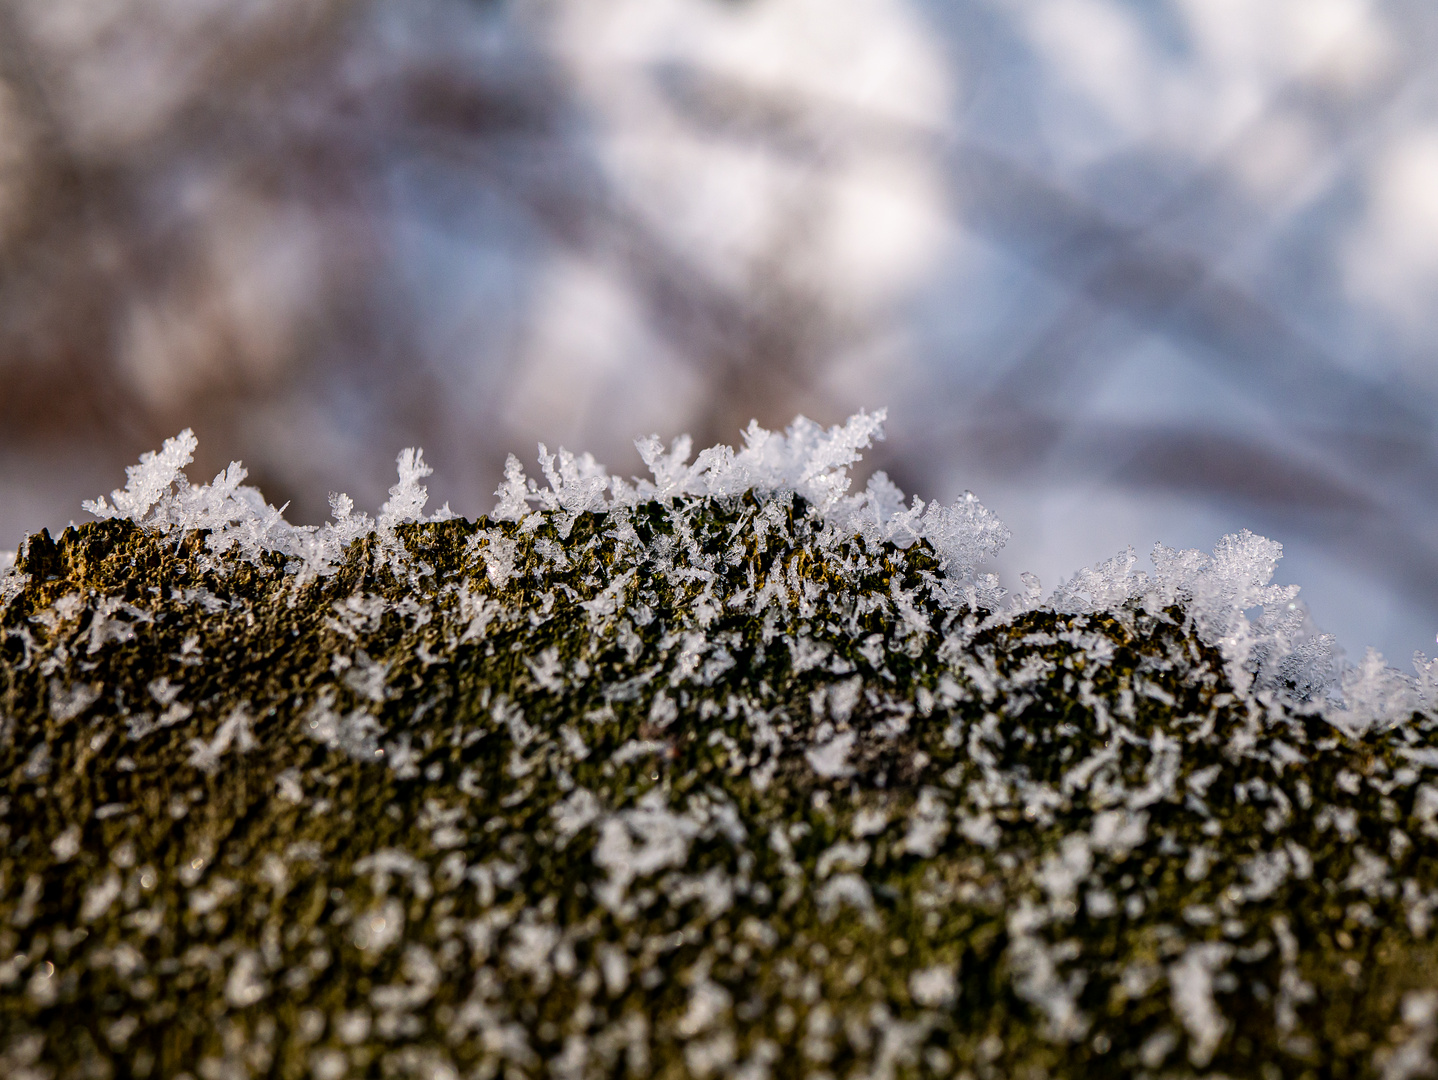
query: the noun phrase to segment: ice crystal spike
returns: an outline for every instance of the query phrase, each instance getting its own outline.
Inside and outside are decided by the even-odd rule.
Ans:
[[[1073,576],[1040,601],[1033,586],[1006,601],[993,576],[979,573],[979,566],[1006,544],[1010,531],[968,491],[950,507],[915,499],[906,507],[903,494],[881,471],[873,475],[862,492],[851,495],[848,469],[884,433],[885,410],[876,410],[827,429],[801,416],[781,434],[749,423],[740,450],[721,445],[693,454],[689,436],[676,437],[667,452],[657,435],[635,441],[652,478],[627,482],[612,476],[590,455],[538,448],[542,488],[511,454],[492,519],[521,522],[532,532],[547,514],[565,539],[580,515],[631,512],[645,502],[799,496],[840,534],[905,548],[922,541],[936,554],[953,603],[1017,613],[1043,605],[1065,612],[1104,611],[1136,602],[1156,609],[1180,604],[1203,637],[1221,651],[1235,685],[1272,691],[1305,703],[1333,699],[1333,721],[1353,732],[1385,726],[1438,700],[1429,682],[1416,682],[1371,655],[1357,668],[1344,668],[1333,638],[1314,629],[1294,587],[1271,584],[1282,546],[1248,531],[1221,538],[1212,554],[1155,546],[1152,576],[1139,569],[1133,549]],[[423,512],[428,496],[421,479],[433,474],[420,449],[405,449],[397,458],[399,478],[375,519],[354,511],[348,495],[331,495],[334,521],[320,527],[292,526],[250,486],[238,461],[207,484],[193,487],[184,473],[198,443],[189,428],[126,470],[126,487],[83,505],[102,519],[123,519],[161,530],[206,530],[211,553],[235,550],[256,566],[270,553],[280,555],[299,575],[332,575],[348,544],[375,531],[381,555],[400,568],[406,557],[392,530],[400,523],[445,520],[453,516],[447,507],[427,518]],[[18,575],[0,567],[0,598],[18,592]]]

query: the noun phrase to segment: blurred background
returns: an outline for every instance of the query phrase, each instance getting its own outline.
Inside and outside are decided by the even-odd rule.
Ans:
[[[470,516],[490,510],[506,452],[532,460],[536,440],[590,450],[623,474],[641,471],[631,439],[647,432],[733,442],[749,418],[780,427],[799,413],[834,424],[859,407],[888,406],[890,437],[870,460],[909,491],[948,500],[969,487],[1014,529],[999,572],[1037,571],[1046,585],[1127,545],[1203,546],[1246,526],[1285,544],[1279,579],[1300,583],[1317,620],[1353,654],[1372,643],[1400,666],[1438,630],[1438,5],[1412,0],[404,0],[0,0],[0,548],[83,515],[79,502],[123,483],[123,467],[186,425],[201,437],[196,478],[240,457],[269,498],[302,522],[322,521],[331,489],[378,506],[400,447],[420,443],[437,469],[431,496]]]

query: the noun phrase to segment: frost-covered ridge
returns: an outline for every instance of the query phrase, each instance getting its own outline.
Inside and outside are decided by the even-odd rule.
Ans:
[[[1355,732],[1402,722],[1416,711],[1438,709],[1438,662],[1415,653],[1415,679],[1387,666],[1372,649],[1357,667],[1345,667],[1331,636],[1317,631],[1298,597],[1299,587],[1271,583],[1282,545],[1246,531],[1220,539],[1213,554],[1155,546],[1152,574],[1137,569],[1133,549],[1074,576],[1047,595],[1029,574],[1024,593],[1008,595],[980,565],[1007,542],[1009,530],[969,492],[952,507],[905,497],[883,472],[873,474],[863,492],[851,495],[848,469],[883,432],[884,409],[826,430],[801,416],[782,434],[749,424],[741,451],[719,444],[694,457],[689,436],[677,437],[667,452],[656,435],[635,442],[652,479],[627,481],[612,475],[590,455],[538,448],[543,487],[510,454],[492,519],[519,523],[526,533],[548,520],[564,539],[579,514],[631,510],[647,502],[798,495],[840,534],[906,547],[924,540],[939,557],[949,603],[986,609],[999,619],[1041,607],[1067,612],[1102,611],[1135,604],[1154,610],[1180,606],[1203,638],[1219,648],[1236,685],[1323,707],[1333,723]],[[236,461],[207,484],[192,486],[184,473],[198,442],[188,428],[127,470],[127,486],[83,505],[101,519],[123,518],[157,530],[205,530],[208,549],[217,555],[232,550],[251,563],[279,552],[300,575],[331,575],[354,539],[374,535],[397,569],[407,557],[393,530],[401,523],[450,520],[449,505],[427,517],[424,478],[432,474],[419,449],[405,449],[398,457],[399,478],[375,519],[356,511],[348,495],[331,495],[332,521],[318,527],[293,525],[254,488],[243,484],[247,471]],[[19,587],[11,575],[0,577],[0,603]]]
[[[883,431],[884,412],[860,413],[828,431],[801,416],[783,435],[749,424],[741,451],[722,445],[705,450],[690,464],[692,444],[688,435],[677,438],[667,453],[656,435],[635,442],[654,479],[629,482],[611,475],[588,454],[577,456],[561,448],[556,456],[540,444],[539,461],[547,486],[541,489],[510,454],[493,519],[521,522],[529,532],[548,514],[564,537],[576,516],[683,498],[732,498],[790,493],[803,498],[838,529],[906,547],[923,538],[936,550],[947,573],[956,577],[971,575],[979,562],[1005,544],[1009,532],[970,493],[950,508],[916,498],[906,507],[902,493],[882,472],[874,474],[863,493],[850,496],[847,469]],[[238,461],[207,484],[193,487],[184,473],[198,442],[188,428],[127,470],[127,487],[83,505],[99,519],[121,518],[166,532],[176,528],[207,530],[209,550],[219,554],[234,548],[250,562],[271,551],[293,558],[307,573],[331,573],[348,543],[372,532],[390,540],[398,523],[446,520],[454,515],[446,507],[426,518],[427,490],[419,481],[432,473],[419,450],[407,449],[398,456],[399,480],[375,520],[355,511],[348,495],[331,496],[334,521],[318,527],[290,525],[257,489],[243,484],[247,473]]]
[[[373,519],[339,496],[329,526],[294,528],[231,468],[206,486],[187,482],[188,435],[143,461],[86,526],[27,538],[6,577],[0,607],[0,1077],[41,1080],[72,1076],[491,1079],[495,1077],[1156,1077],[1326,1075],[1412,1080],[1438,1067],[1438,727],[1428,663],[1414,682],[1380,665],[1334,674],[1331,644],[1308,628],[1292,589],[1270,585],[1278,545],[1244,533],[1207,554],[1159,549],[1147,574],[1129,553],[1044,593],[1004,593],[980,565],[1003,528],[971,498],[948,510],[902,501],[882,480],[851,497],[845,470],[878,430],[874,416],[826,432],[801,422],[780,437],[751,428],[743,452],[642,447],[655,479],[620,483],[586,459],[540,452],[544,487],[511,463],[492,517],[425,516],[424,459],[406,450],[388,502]]]

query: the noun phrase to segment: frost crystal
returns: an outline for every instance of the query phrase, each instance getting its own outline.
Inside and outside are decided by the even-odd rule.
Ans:
[[[1232,956],[1233,948],[1226,944],[1211,942],[1190,947],[1169,972],[1174,1009],[1191,1037],[1190,1060],[1195,1066],[1202,1067],[1208,1064],[1228,1024],[1216,1005],[1213,994],[1214,976]]]
[[[543,488],[510,456],[492,520],[536,524],[547,513],[563,539],[581,514],[624,513],[651,501],[799,496],[837,531],[904,548],[923,541],[938,555],[951,603],[975,605],[1011,615],[1043,607],[1074,613],[1107,611],[1135,605],[1154,610],[1180,606],[1202,637],[1220,650],[1236,687],[1275,692],[1297,702],[1333,700],[1328,718],[1351,733],[1391,726],[1418,712],[1438,710],[1438,660],[1416,657],[1417,681],[1389,667],[1372,650],[1357,668],[1344,667],[1333,637],[1315,630],[1295,587],[1271,584],[1282,545],[1246,531],[1220,539],[1212,553],[1155,546],[1152,574],[1139,570],[1132,548],[1063,582],[1045,600],[1033,575],[1025,575],[1025,592],[1006,596],[992,575],[979,574],[979,566],[1006,543],[1010,532],[969,492],[949,507],[905,497],[880,471],[860,493],[851,495],[848,469],[883,432],[883,409],[826,429],[800,416],[783,434],[749,424],[739,451],[720,444],[692,456],[692,440],[680,435],[667,451],[656,435],[635,442],[652,478],[627,482],[612,476],[590,455],[538,448]],[[293,526],[244,481],[247,472],[236,461],[208,484],[192,487],[184,473],[198,443],[188,428],[128,469],[126,487],[83,505],[98,517],[127,519],[161,531],[204,530],[211,553],[233,550],[257,566],[267,553],[278,553],[301,575],[331,575],[350,542],[374,533],[378,552],[396,571],[407,565],[395,526],[452,519],[448,506],[426,518],[427,489],[420,481],[433,473],[418,449],[404,449],[397,458],[399,478],[375,519],[356,511],[348,495],[331,495],[332,522],[319,527]],[[503,587],[513,567],[513,541],[497,535],[479,549],[495,585]],[[627,577],[586,605],[598,617],[619,613]],[[0,606],[24,588],[23,575],[0,566]],[[827,751],[842,771],[839,743]]]
[[[432,473],[418,449],[407,449],[398,456],[399,479],[376,521],[353,511],[353,501],[344,494],[331,495],[330,502],[334,520],[321,527],[294,526],[253,487],[243,484],[248,472],[236,461],[207,484],[192,486],[183,470],[192,460],[197,441],[192,431],[188,429],[165,441],[162,451],[143,454],[137,466],[128,467],[126,488],[84,503],[83,508],[102,519],[125,519],[160,531],[193,530],[208,532],[207,549],[217,556],[234,548],[248,562],[260,566],[268,553],[287,557],[294,571],[311,574],[331,574],[348,543],[378,530],[382,548],[397,559],[399,550],[392,531],[398,523],[452,518],[447,506],[431,519],[422,516],[428,493],[419,480]]]
[[[29,580],[28,576],[15,569],[18,552],[12,551],[0,551],[0,610],[4,609],[9,603],[23,591]]]
[[[187,428],[174,438],[166,440],[161,451],[142,453],[139,464],[126,469],[126,488],[111,492],[112,505],[108,505],[103,497],[82,504],[85,509],[100,518],[126,518],[139,524],[164,526],[189,524],[184,520],[176,520],[171,512],[175,505],[176,490],[189,490],[184,468],[192,461],[198,442],[192,430]]]
[[[633,507],[651,500],[668,501],[681,498],[736,498],[751,492],[762,497],[788,492],[803,498],[838,529],[904,548],[925,539],[935,548],[947,573],[958,579],[972,574],[982,559],[997,552],[1009,538],[1008,529],[969,492],[950,508],[915,498],[906,509],[901,491],[881,472],[874,474],[862,494],[849,495],[848,467],[861,459],[862,451],[883,436],[884,409],[871,414],[862,412],[827,430],[801,416],[783,433],[770,432],[752,422],[744,433],[744,447],[738,451],[722,445],[701,451],[691,464],[692,442],[687,435],[676,438],[667,453],[657,435],[637,440],[636,446],[653,479],[627,483],[611,476],[588,454],[577,457],[562,449],[556,457],[540,446],[540,466],[549,487],[542,489],[524,475],[522,464],[511,455],[493,516],[499,520],[523,521],[532,502],[559,515],[561,536],[578,513]]]
[[[423,463],[422,450],[410,448],[401,452],[397,459],[399,482],[389,489],[389,498],[380,510],[379,521],[382,526],[390,526],[405,521],[424,521],[422,511],[428,497],[426,488],[417,481],[432,474],[434,470]]]

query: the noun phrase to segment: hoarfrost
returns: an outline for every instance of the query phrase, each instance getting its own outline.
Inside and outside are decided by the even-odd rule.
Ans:
[[[1073,971],[1064,976],[1058,967],[1060,956],[1043,939],[1030,932],[1039,917],[1031,907],[1021,907],[1008,918],[1010,938],[1007,955],[1016,993],[1037,1008],[1044,1017],[1046,1033],[1053,1041],[1070,1042],[1083,1037],[1090,1025],[1090,1019],[1078,1008],[1078,996],[1086,979],[1084,972]]]
[[[863,867],[870,855],[870,846],[866,843],[849,843],[841,841],[831,846],[822,853],[816,863],[815,876],[820,879],[826,878],[834,869],[857,870]]]
[[[257,746],[252,730],[252,722],[245,706],[239,706],[219,725],[212,739],[206,741],[198,738],[190,740],[188,747],[191,751],[188,763],[212,775],[218,770],[221,757],[232,749],[239,753],[245,753]]]
[[[1219,1010],[1213,996],[1215,974],[1226,964],[1233,953],[1233,948],[1225,943],[1208,942],[1190,946],[1179,960],[1168,969],[1173,1008],[1190,1036],[1189,1057],[1192,1064],[1200,1068],[1207,1065],[1229,1025]]]
[[[78,825],[71,825],[58,836],[50,845],[57,862],[62,863],[70,861],[79,853],[81,846],[81,831]]]
[[[128,603],[117,597],[107,597],[96,604],[87,636],[87,655],[93,655],[107,644],[133,641],[136,636],[132,625],[137,622],[146,623],[152,621],[151,614]]]
[[[339,714],[333,709],[334,701],[333,691],[326,689],[305,713],[303,730],[312,738],[328,746],[339,748],[359,760],[371,760],[384,756],[379,744],[379,736],[383,734],[383,727],[376,718],[363,709],[357,708],[346,714]]]
[[[30,579],[29,575],[19,572],[15,566],[18,556],[18,551],[0,551],[0,611],[4,610],[14,599],[20,595],[28,584]]]
[[[874,441],[883,438],[884,409],[871,414],[861,412],[828,430],[801,416],[782,433],[768,431],[752,422],[744,432],[741,450],[722,445],[701,451],[691,464],[692,442],[687,435],[676,438],[667,452],[656,435],[637,440],[636,446],[653,479],[630,484],[610,476],[589,454],[578,458],[561,449],[557,458],[540,446],[540,466],[549,487],[542,490],[511,455],[493,518],[520,522],[529,516],[531,502],[556,514],[562,536],[579,512],[601,512],[654,500],[669,501],[679,498],[734,498],[750,492],[763,497],[790,492],[812,504],[826,521],[843,531],[906,548],[921,539],[930,541],[951,578],[970,578],[981,561],[1007,543],[1008,529],[969,492],[949,508],[916,498],[905,508],[902,494],[883,473],[876,473],[861,493],[851,496],[848,469]]]
[[[1036,878],[1052,899],[1061,903],[1071,901],[1079,886],[1088,875],[1093,865],[1092,849],[1088,838],[1081,834],[1070,834],[1061,841],[1058,852],[1047,855]]]
[[[682,865],[687,857],[690,843],[700,830],[700,824],[689,817],[672,813],[665,806],[662,793],[656,791],[644,796],[636,807],[621,811],[605,819],[592,856],[596,864],[607,872],[609,879],[603,889],[596,892],[601,902],[614,911],[622,909],[629,885],[638,878],[668,867]]]
[[[911,974],[909,980],[910,995],[917,1004],[929,1008],[946,1008],[954,1004],[958,997],[958,985],[955,971],[951,967],[941,965],[918,970]]]
[[[415,448],[402,450],[397,459],[399,482],[388,490],[389,498],[382,506],[376,523],[380,529],[392,529],[395,524],[414,521],[424,521],[423,510],[428,498],[427,488],[418,482],[433,473],[433,469],[424,463],[422,450]]]
[[[1434,1075],[1433,1045],[1438,1038],[1438,990],[1409,991],[1403,996],[1401,1007],[1402,1024],[1409,1030],[1408,1038],[1398,1045],[1382,1068],[1382,1080],[1408,1080]]]
[[[1137,558],[1132,548],[1063,582],[1047,601],[1057,611],[1078,613],[1119,610],[1130,604],[1154,612],[1180,605],[1202,639],[1220,650],[1228,676],[1239,691],[1271,692],[1296,704],[1319,703],[1329,721],[1353,736],[1407,722],[1416,712],[1438,718],[1438,661],[1415,654],[1416,680],[1386,666],[1380,654],[1370,649],[1358,667],[1345,667],[1333,637],[1315,629],[1295,585],[1273,585],[1272,579],[1283,546],[1245,530],[1219,539],[1212,554],[1154,546],[1152,575],[1136,569]]]
[[[107,874],[90,885],[85,893],[78,917],[82,923],[92,922],[105,914],[121,893],[122,883],[119,874],[112,869]]]
[[[101,690],[97,685],[81,684],[64,689],[57,683],[52,683],[50,695],[50,715],[58,722],[69,721],[81,715],[99,699]]]
[[[888,813],[880,808],[862,808],[856,813],[852,827],[854,837],[863,837],[882,833],[888,825],[889,817]]]
[[[199,441],[188,427],[174,438],[165,440],[161,451],[141,453],[139,465],[126,468],[126,488],[111,492],[112,506],[103,497],[83,503],[83,508],[101,518],[126,518],[139,524],[161,525],[172,524],[168,511],[175,487],[186,488],[188,484],[183,471],[192,460]]]
[[[1125,810],[1102,811],[1095,817],[1091,833],[1090,842],[1094,850],[1104,852],[1117,859],[1124,859],[1131,850],[1144,842],[1148,818],[1147,813]]]
[[[821,918],[827,921],[835,917],[843,907],[850,907],[863,914],[871,912],[874,907],[872,892],[866,881],[855,873],[840,873],[828,879],[815,894],[815,899],[820,911]]]
[[[684,1038],[690,1038],[708,1030],[727,1014],[732,1005],[732,998],[724,988],[706,978],[697,984],[691,991],[686,1010],[675,1023],[675,1032]]]
[[[855,734],[850,731],[831,735],[807,749],[805,755],[810,767],[819,775],[826,778],[839,778],[853,774],[848,763],[848,756],[855,741]]]
[[[351,940],[356,948],[376,954],[382,953],[398,941],[403,933],[405,924],[404,906],[397,899],[389,898],[356,920],[351,935]]]
[[[581,787],[571,792],[567,798],[553,809],[552,813],[558,833],[562,839],[567,839],[575,835],[599,818],[602,808],[598,798],[591,792]]]
[[[652,478],[627,482],[612,476],[590,455],[539,448],[542,488],[511,455],[492,519],[533,525],[547,512],[564,537],[580,514],[630,509],[652,500],[799,495],[840,532],[906,547],[923,539],[935,550],[945,571],[948,602],[984,606],[1007,617],[1041,606],[1037,580],[1025,574],[1025,591],[1007,598],[995,579],[976,568],[1008,540],[1008,529],[969,492],[948,507],[905,496],[882,472],[874,474],[860,493],[850,494],[849,468],[874,441],[883,439],[883,409],[826,429],[801,416],[782,433],[749,424],[740,449],[719,445],[692,455],[692,440],[682,435],[666,450],[655,435],[635,442]],[[1271,584],[1282,546],[1247,531],[1221,538],[1212,554],[1155,546],[1152,574],[1139,570],[1132,548],[1061,583],[1043,603],[1063,613],[1114,610],[1132,604],[1155,611],[1181,604],[1204,640],[1220,649],[1237,689],[1268,690],[1299,702],[1332,702],[1328,719],[1353,735],[1404,722],[1415,713],[1438,717],[1438,661],[1416,656],[1417,680],[1385,666],[1380,655],[1370,652],[1358,666],[1345,669],[1332,637],[1314,629],[1295,587]],[[99,518],[124,518],[160,531],[205,530],[212,554],[233,549],[253,564],[272,552],[286,557],[293,573],[332,574],[349,543],[375,534],[381,555],[398,571],[406,560],[395,526],[452,517],[447,507],[426,518],[427,489],[420,481],[433,473],[419,449],[406,449],[396,458],[399,477],[375,520],[355,510],[348,495],[331,495],[332,521],[320,527],[293,526],[245,480],[246,470],[236,461],[207,484],[192,485],[184,473],[198,444],[189,428],[126,470],[126,486],[83,505]],[[503,587],[514,572],[514,542],[491,529],[473,538],[493,584]],[[115,608],[96,620],[89,647],[126,639],[126,624],[115,616],[143,617],[139,610]],[[596,622],[622,613],[627,579],[621,579],[585,607]],[[8,553],[0,565],[0,606],[24,587]],[[847,702],[834,698],[835,718],[842,718]],[[473,636],[483,635],[483,612]]]
[[[1381,654],[1369,647],[1359,665],[1344,672],[1341,679],[1343,707],[1330,712],[1330,718],[1336,725],[1353,734],[1360,735],[1371,730],[1381,730],[1407,721],[1426,705],[1429,710],[1438,710],[1437,698],[1418,682],[1387,666]],[[1414,660],[1420,677],[1429,673],[1422,657]]]
[[[225,986],[225,998],[233,1008],[245,1008],[257,1003],[265,997],[268,991],[265,983],[261,976],[262,969],[262,960],[259,954],[253,951],[246,951],[239,954],[235,959]]]
[[[359,696],[376,703],[382,703],[386,698],[386,681],[389,665],[372,660],[362,648],[355,653],[352,665],[343,672],[343,682]]]
[[[908,829],[900,845],[901,850],[926,858],[931,858],[937,851],[948,831],[949,808],[935,788],[922,789],[909,822]]]
[[[236,461],[207,484],[191,485],[183,469],[192,462],[198,440],[188,428],[175,437],[166,440],[161,451],[142,454],[138,465],[127,468],[126,487],[81,505],[100,519],[124,519],[168,533],[176,529],[208,532],[207,549],[216,555],[234,548],[244,560],[260,566],[265,555],[276,552],[289,558],[299,572],[330,574],[350,541],[377,531],[383,548],[393,557],[399,556],[392,528],[402,521],[440,520],[451,516],[446,508],[429,520],[421,514],[428,495],[419,480],[433,471],[423,462],[421,450],[405,450],[398,457],[399,477],[376,522],[353,511],[353,501],[344,495],[332,495],[330,501],[334,522],[318,527],[292,525],[283,517],[283,509],[270,506],[256,488],[243,484],[248,472]]]

